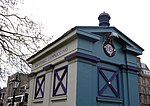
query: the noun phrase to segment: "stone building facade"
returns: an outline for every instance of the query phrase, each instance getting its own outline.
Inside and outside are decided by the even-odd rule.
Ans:
[[[5,86],[4,88],[0,88],[0,106],[4,106],[3,105],[5,102],[6,94],[6,90],[7,88]]]
[[[140,67],[141,70],[138,77],[139,89],[140,102],[140,106],[150,106],[150,71],[148,67],[147,68],[146,64],[141,63],[140,65],[141,69]]]
[[[20,81],[20,83],[18,87],[15,91],[16,93],[15,94],[16,96],[21,95],[25,95],[25,93],[28,93],[29,85],[29,79],[28,74],[18,73],[16,73],[10,76],[8,76],[7,86],[6,93],[5,104],[9,104],[8,103],[10,104],[12,102],[8,101],[8,98],[13,96],[14,89],[13,88],[12,80],[16,78],[16,75]],[[28,103],[23,103],[26,104]]]

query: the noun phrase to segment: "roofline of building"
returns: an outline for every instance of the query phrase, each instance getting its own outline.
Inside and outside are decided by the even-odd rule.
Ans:
[[[75,30],[75,29],[80,28],[103,28],[101,29],[111,28],[115,30],[119,33],[125,36],[126,38],[127,39],[131,42],[133,43],[139,48],[143,51],[145,50],[137,44],[128,37],[123,33],[115,27],[111,26],[112,27],[106,27],[92,26],[76,26],[72,28],[65,33],[60,37],[51,43],[46,46],[42,49],[27,59],[27,61],[31,61],[30,60],[38,55],[44,51],[48,48],[60,41],[62,39],[69,34]]]
[[[74,30],[77,28],[75,27],[71,29],[65,33],[60,37],[54,41],[43,48],[33,55],[26,60],[28,61],[33,58],[37,55],[41,53],[41,52],[45,50],[49,47],[53,45],[57,42],[64,38],[66,36]]]

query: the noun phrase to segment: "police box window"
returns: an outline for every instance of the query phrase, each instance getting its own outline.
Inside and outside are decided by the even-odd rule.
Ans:
[[[36,79],[36,85],[35,90],[35,94],[34,98],[36,99],[39,98],[43,98],[44,96],[45,82],[45,73],[44,75],[38,76]]]
[[[57,96],[66,95],[67,93],[67,78],[68,74],[67,76],[68,70],[68,66],[64,66],[62,67],[55,70],[54,69],[54,74],[53,89],[53,96]]]

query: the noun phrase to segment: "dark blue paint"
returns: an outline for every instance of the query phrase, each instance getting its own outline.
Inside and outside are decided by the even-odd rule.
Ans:
[[[83,53],[77,52],[74,53],[66,57],[65,56],[65,60],[69,60],[74,58],[78,58],[76,57],[88,60],[95,62],[99,62],[101,60],[95,56],[89,55]]]
[[[67,78],[68,74],[67,76],[68,70],[68,66],[64,66],[55,70],[54,71],[54,76],[53,89],[53,96],[57,96],[66,95],[67,93]],[[61,94],[57,94],[57,92],[60,87],[62,87],[63,91]],[[61,71],[64,70],[62,76],[59,76],[58,72]],[[66,82],[64,86],[64,83],[62,82],[64,78],[65,78],[66,78]],[[59,81],[57,85],[56,84],[56,79]],[[67,77],[65,77],[65,76],[66,76]],[[55,86],[56,86],[56,87],[55,88]]]
[[[38,76],[36,79],[36,85],[35,90],[35,94],[34,98],[36,99],[39,98],[43,98],[44,96],[44,89],[46,88],[41,86],[45,86],[45,73],[44,75]],[[41,96],[38,96],[39,93],[41,93]],[[40,79],[42,79],[41,81],[40,83]]]
[[[99,26],[108,27],[110,24],[109,25],[110,15],[107,13],[104,12],[100,14],[98,18],[99,22]]]

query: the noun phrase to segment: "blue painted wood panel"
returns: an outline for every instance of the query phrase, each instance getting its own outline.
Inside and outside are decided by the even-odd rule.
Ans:
[[[119,79],[120,81],[119,76],[119,71],[117,70],[113,70],[100,67],[98,67],[98,96],[102,97],[115,98],[120,98],[120,90],[119,81],[120,83]]]

